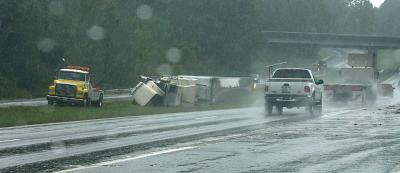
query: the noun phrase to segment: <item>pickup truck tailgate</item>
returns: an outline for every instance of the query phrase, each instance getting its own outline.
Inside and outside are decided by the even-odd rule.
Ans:
[[[291,79],[283,78],[285,79],[276,78],[272,78],[268,80],[266,86],[267,84],[268,89],[267,93],[270,94],[281,94],[286,95],[284,94],[293,95],[302,95],[309,94],[305,92],[305,86],[308,86],[308,83],[311,81],[308,79],[300,79],[294,78],[296,79]]]

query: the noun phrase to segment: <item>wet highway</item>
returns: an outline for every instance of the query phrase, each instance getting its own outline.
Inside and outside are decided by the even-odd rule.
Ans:
[[[343,108],[339,107],[324,107],[324,112],[322,116],[312,116],[304,114],[304,109],[296,109],[286,110],[284,115],[265,116],[262,107],[256,107],[237,109],[130,117],[28,126],[5,128],[0,129],[0,172],[396,172],[400,170],[400,134],[400,105],[392,103],[380,103],[376,106]]]

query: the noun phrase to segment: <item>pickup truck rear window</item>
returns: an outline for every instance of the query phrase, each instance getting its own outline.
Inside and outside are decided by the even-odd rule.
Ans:
[[[274,72],[272,79],[273,78],[311,78],[310,74],[307,70],[295,69],[281,69]]]

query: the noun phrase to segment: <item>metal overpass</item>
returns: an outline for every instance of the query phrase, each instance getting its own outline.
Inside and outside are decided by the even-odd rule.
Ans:
[[[400,49],[400,37],[383,36],[371,35],[358,35],[340,34],[318,33],[291,32],[271,31],[263,31],[266,37],[266,40],[269,45],[295,45],[312,46],[321,47],[344,48],[351,48],[364,49],[373,55],[374,61],[374,65],[375,69],[377,65],[377,50],[382,49]]]

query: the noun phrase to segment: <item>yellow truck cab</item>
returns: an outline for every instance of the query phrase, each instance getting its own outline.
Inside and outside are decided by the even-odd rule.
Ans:
[[[61,104],[68,104],[85,106],[86,107],[92,105],[92,104],[101,107],[103,103],[104,92],[96,88],[93,88],[90,79],[89,68],[85,67],[75,66],[68,66],[59,70],[58,76],[49,87],[47,99],[49,105],[53,105],[54,103]]]

